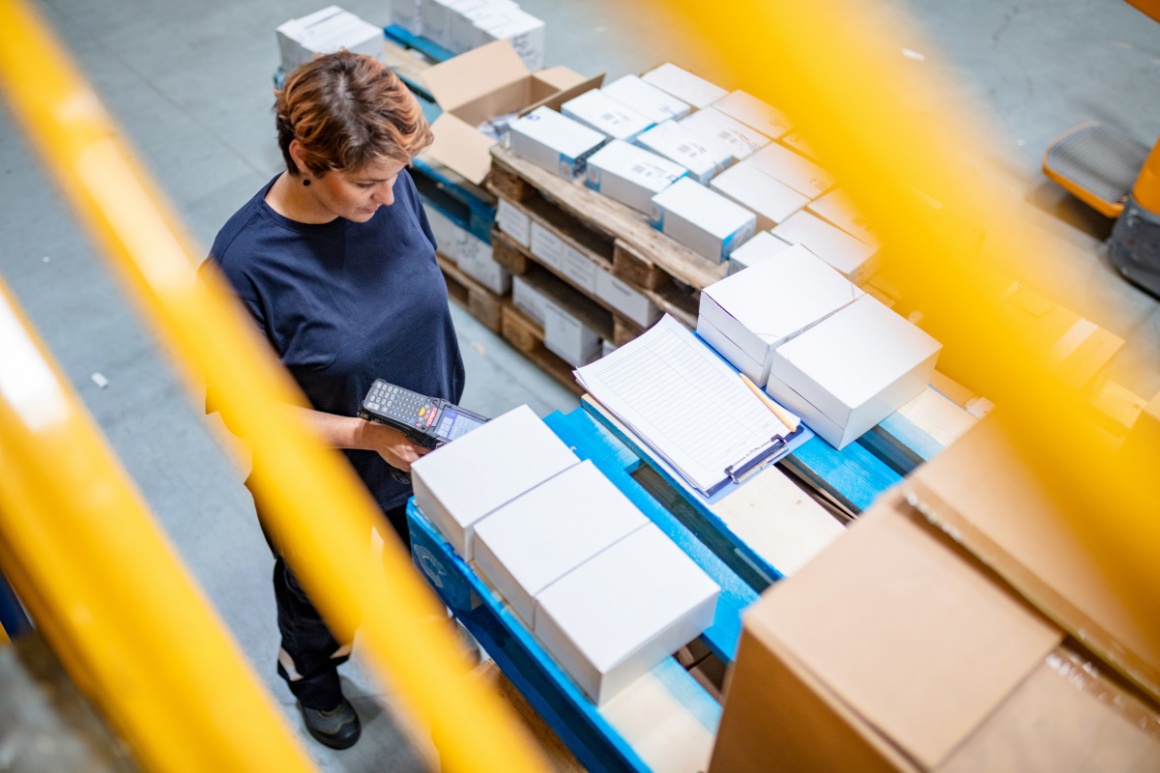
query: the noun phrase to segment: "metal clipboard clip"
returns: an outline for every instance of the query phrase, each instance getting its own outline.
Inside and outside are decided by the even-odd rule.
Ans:
[[[785,448],[787,444],[787,437],[777,436],[771,439],[771,445],[763,450],[755,456],[738,464],[727,467],[724,471],[725,475],[732,483],[741,484],[763,467],[765,462]]]

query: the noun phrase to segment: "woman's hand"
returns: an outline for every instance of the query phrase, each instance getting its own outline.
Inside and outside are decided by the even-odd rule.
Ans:
[[[385,425],[363,420],[359,433],[359,447],[376,452],[391,466],[409,473],[411,464],[430,450],[410,442],[403,433]]]

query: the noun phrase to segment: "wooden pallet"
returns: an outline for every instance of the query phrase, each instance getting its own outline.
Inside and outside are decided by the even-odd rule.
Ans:
[[[517,203],[543,198],[562,212],[577,219],[612,243],[614,252],[610,257],[615,275],[636,286],[656,291],[672,283],[674,287],[687,287],[697,291],[725,277],[728,268],[697,254],[651,227],[641,213],[587,188],[582,182],[565,180],[497,145],[492,148],[492,170],[487,187],[496,194]]]
[[[542,326],[509,303],[503,303],[502,308],[502,334],[505,340],[543,370],[560,382],[578,396],[583,395],[585,390],[577,383],[573,374],[574,368],[557,355],[546,348],[544,344],[544,332]]]
[[[499,334],[502,329],[502,315],[501,310],[504,303],[503,298],[480,284],[457,267],[453,261],[437,252],[436,259],[442,271],[447,285],[449,298],[468,311],[471,315],[492,332]]]

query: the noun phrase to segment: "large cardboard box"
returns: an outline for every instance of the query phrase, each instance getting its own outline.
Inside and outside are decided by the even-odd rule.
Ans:
[[[751,159],[736,164],[718,175],[710,183],[710,187],[753,212],[757,217],[757,229],[764,231],[772,229],[808,204],[809,198],[761,171],[758,167],[750,163]]]
[[[579,462],[576,456],[525,404],[490,421],[472,432],[427,454],[411,465],[415,502],[463,559],[470,561],[473,557],[473,534],[475,524],[493,510]]]
[[[513,123],[510,130],[510,147],[514,153],[570,181],[585,172],[588,157],[597,151],[608,140],[605,135],[547,107],[540,107]]]
[[[674,96],[698,109],[703,108],[726,96],[728,91],[672,63],[665,63],[640,76],[642,80]]]
[[[518,8],[503,12],[490,14],[475,21],[475,26],[480,35],[479,45],[485,45],[493,41],[504,40],[510,43],[529,71],[534,72],[543,67],[545,55],[545,23],[540,19]]]
[[[755,265],[793,246],[777,237],[766,231],[760,231],[732,252],[728,262],[730,275]]]
[[[643,148],[614,139],[589,158],[585,183],[590,188],[647,215],[651,208],[652,197],[668,187],[687,173],[684,167]]]
[[[615,140],[630,142],[641,133],[652,127],[656,122],[633,108],[609,96],[599,89],[593,89],[562,104],[561,113]]]
[[[766,391],[796,414],[818,435],[838,449],[842,449],[927,388],[941,347],[937,341],[869,295],[864,295],[773,351]]]
[[[431,124],[436,140],[422,156],[425,161],[445,166],[475,185],[481,185],[490,168],[490,148],[496,141],[476,128],[492,117],[514,113],[525,113],[541,105],[561,103],[589,89],[598,87],[603,79],[602,75],[587,79],[565,67],[553,67],[531,74],[510,42],[501,40],[457,56],[424,71],[424,81],[444,112]]]
[[[697,135],[675,121],[666,121],[636,137],[637,144],[686,168],[693,180],[707,185],[711,178],[730,165],[733,161],[732,149],[722,141]]]
[[[631,106],[657,124],[667,120],[683,118],[691,112],[691,105],[648,83],[634,75],[626,75],[604,86],[602,92],[624,104]]]
[[[1093,541],[1073,526],[1077,516],[1059,501],[1059,494],[1028,461],[992,416],[974,427],[932,461],[920,467],[902,485],[904,493],[929,520],[994,569],[996,573],[1105,662],[1160,701],[1160,630],[1154,614],[1142,613],[1093,549]],[[1127,518],[1133,514],[1110,512],[1083,514],[1090,518]]]
[[[302,64],[311,60],[315,54],[332,53],[344,48],[355,53],[366,54],[382,60],[384,37],[383,30],[336,6],[332,5],[303,17],[289,20],[276,28],[282,68],[287,75]]]
[[[711,105],[714,109],[756,130],[766,137],[778,139],[791,129],[791,122],[786,115],[772,106],[741,90],[735,90]]]
[[[802,246],[794,246],[740,274],[735,274],[704,288],[700,297],[697,333],[726,359],[761,387],[767,383],[774,349],[861,297],[863,292]]]
[[[877,266],[878,246],[866,244],[807,211],[803,210],[796,213],[772,230],[772,234],[791,244],[802,244],[828,263],[853,282],[860,285],[870,278]]]
[[[713,621],[719,587],[652,522],[638,529],[573,570],[536,595],[534,634],[579,686],[596,704],[603,704],[704,631]]]
[[[775,584],[747,611],[735,665],[727,680],[723,713],[710,768],[711,773],[756,773],[760,771],[1033,771],[1140,771],[1156,769],[1160,761],[1156,709],[1145,704],[1062,644],[1063,634],[978,563],[911,512],[895,490],[868,511],[841,537],[792,577]]]
[[[710,107],[706,107],[681,120],[678,124],[702,138],[711,138],[723,142],[729,146],[734,160],[739,161],[749,157],[762,148],[770,144],[771,140],[760,132]]]
[[[534,597],[554,582],[603,550],[650,522],[589,460],[585,460],[550,479],[494,511],[476,525],[474,559],[477,567],[530,629],[534,618]]]
[[[655,227],[696,252],[718,263],[727,259],[732,250],[750,237],[755,231],[756,218],[754,214],[687,177],[682,178],[654,197],[650,221]]]

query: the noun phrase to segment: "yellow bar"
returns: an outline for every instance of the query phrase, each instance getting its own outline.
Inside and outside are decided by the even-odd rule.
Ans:
[[[259,770],[309,771],[314,769],[274,704],[181,565],[74,394],[31,333],[6,288],[0,282],[0,345],[6,364],[0,371],[0,541],[5,565],[21,597],[29,600],[42,630],[74,674],[130,744],[143,768],[156,771]]]
[[[360,640],[372,665],[420,722],[430,728],[445,770],[503,771],[544,770],[543,763],[509,711],[484,685],[467,678],[468,668],[448,629],[422,624],[444,611],[412,567],[405,547],[393,541],[386,546],[381,573],[368,556],[368,539],[379,511],[341,456],[320,446],[304,426],[288,418],[278,404],[305,402],[216,275],[195,283],[195,253],[128,152],[94,94],[84,84],[23,1],[0,2],[0,78],[15,113],[55,174],[60,187],[109,256],[148,320],[171,349],[197,396],[203,376],[219,400],[224,419],[251,445],[254,461],[253,479],[296,574],[340,639],[361,619]]]
[[[1013,201],[972,164],[990,155],[974,144],[970,117],[936,109],[947,101],[937,85],[914,75],[913,63],[900,54],[920,36],[898,34],[896,13],[886,18],[876,6],[855,0],[823,3],[744,0],[710,4],[692,0],[656,4],[656,8],[678,14],[691,38],[700,41],[746,90],[785,111],[883,239],[883,268],[908,297],[923,297],[927,314],[924,324],[949,350],[969,354],[973,364],[968,385],[997,404],[995,416],[1055,497],[1059,508],[1121,591],[1143,631],[1160,642],[1160,521],[1155,517],[1160,495],[1156,460],[1129,459],[1115,453],[1088,419],[1081,397],[1052,373],[1047,354],[1005,323],[985,282],[989,272],[1015,271],[1023,254],[1041,248],[1042,237],[1017,218],[1021,201]],[[987,250],[980,257],[920,200],[916,189],[931,195],[987,228]]]

